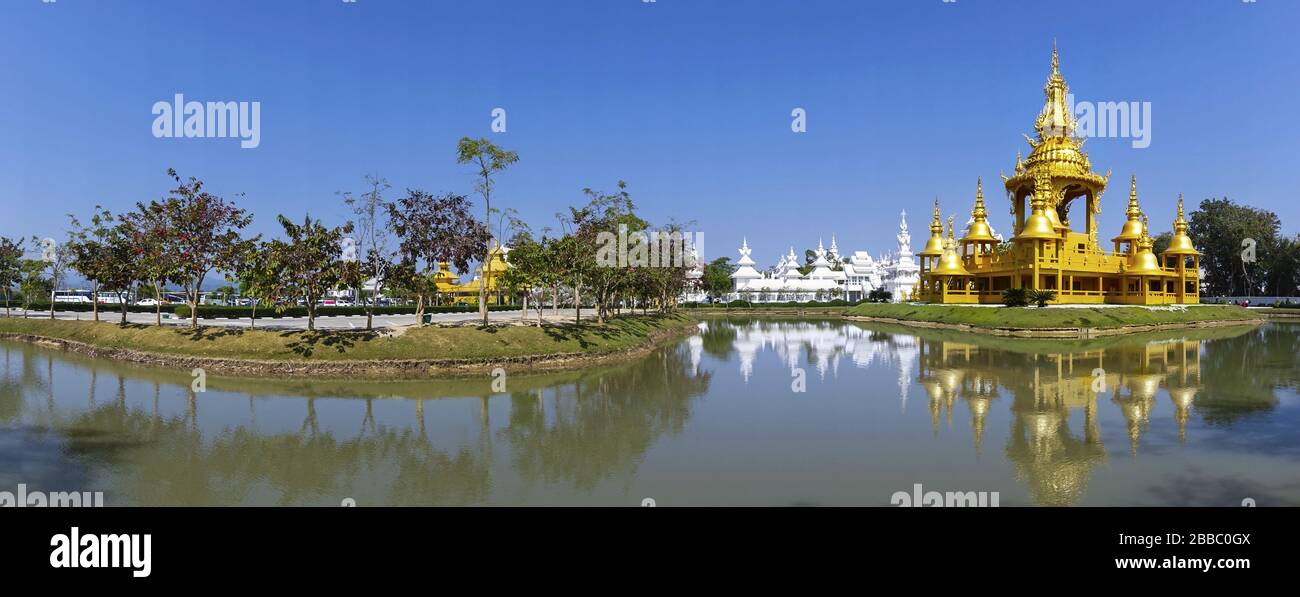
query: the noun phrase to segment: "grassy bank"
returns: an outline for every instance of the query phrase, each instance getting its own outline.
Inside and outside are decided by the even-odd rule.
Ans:
[[[386,370],[382,363],[404,361],[403,369],[420,370],[420,364],[524,363],[549,359],[579,359],[626,352],[652,346],[655,341],[689,325],[688,317],[668,316],[617,317],[606,323],[557,324],[540,327],[501,325],[486,327],[417,327],[398,335],[358,331],[278,331],[238,328],[202,327],[196,330],[166,326],[128,325],[100,322],[0,318],[0,335],[56,340],[77,343],[81,352],[148,363],[148,358],[136,358],[141,354],[198,359],[226,359],[246,362],[239,372],[256,373],[258,368],[246,363],[282,363],[293,365],[366,362],[375,373]],[[263,367],[267,373],[311,373],[311,368]],[[349,369],[326,368],[319,371],[349,373]]]
[[[1195,305],[1179,310],[1155,310],[1142,307],[1088,307],[1084,308],[982,307],[954,305],[868,304],[861,304],[849,310],[847,316],[966,326],[989,329],[1015,329],[1034,330],[1072,328],[1105,329],[1138,326],[1190,324],[1208,322],[1260,320],[1262,316],[1243,308],[1229,305]]]

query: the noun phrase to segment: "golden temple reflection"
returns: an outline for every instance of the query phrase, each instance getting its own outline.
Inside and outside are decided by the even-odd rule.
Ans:
[[[955,399],[966,401],[976,458],[983,454],[987,416],[1003,392],[1010,393],[1010,429],[1005,451],[1018,479],[1024,482],[1038,505],[1071,505],[1084,496],[1094,468],[1109,458],[1102,440],[1098,395],[1106,394],[1123,420],[1131,458],[1138,458],[1141,436],[1150,429],[1151,412],[1162,389],[1170,395],[1180,443],[1185,441],[1188,417],[1200,385],[1201,341],[1185,339],[1133,343],[1120,339],[1075,348],[1064,342],[1059,352],[1007,351],[1007,345],[993,342],[983,345],[968,342],[929,339],[921,335],[918,381],[929,397],[932,428],[937,437],[940,431],[939,418],[951,419]],[[1072,414],[1082,414],[1082,429],[1071,430]]]

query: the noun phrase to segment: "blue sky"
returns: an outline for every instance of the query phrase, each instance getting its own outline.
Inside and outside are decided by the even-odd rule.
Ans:
[[[761,264],[836,233],[842,249],[890,250],[899,210],[907,209],[919,249],[934,196],[963,223],[982,175],[995,228],[1010,232],[998,173],[1009,172],[1040,107],[1053,37],[1059,41],[1063,73],[1078,100],[1152,102],[1151,146],[1135,150],[1128,139],[1089,139],[1094,168],[1115,173],[1100,216],[1103,236],[1118,230],[1132,172],[1155,230],[1168,229],[1177,192],[1190,201],[1223,196],[1278,212],[1289,235],[1300,229],[1300,124],[1294,104],[1300,93],[1294,26],[1300,19],[1300,3],[1280,0],[1097,1],[923,0],[662,0],[430,1],[396,0],[183,0],[3,0],[0,11],[0,206],[0,236],[63,236],[68,211],[86,215],[96,203],[120,209],[167,192],[166,168],[203,178],[213,190],[253,210],[257,232],[274,232],[276,213],[345,219],[336,191],[360,191],[364,174],[380,173],[399,189],[471,192],[472,173],[453,158],[457,138],[482,135],[520,153],[521,161],[499,179],[497,204],[517,209],[536,229],[553,224],[555,213],[582,201],[582,187],[609,189],[625,179],[644,217],[659,225],[673,217],[704,233],[707,256],[731,256],[746,234]],[[154,139],[152,105],[178,93],[193,101],[261,101],[261,146],[243,150],[236,139]],[[807,110],[807,133],[791,133],[791,109]],[[490,112],[507,109],[507,132],[492,134]]]

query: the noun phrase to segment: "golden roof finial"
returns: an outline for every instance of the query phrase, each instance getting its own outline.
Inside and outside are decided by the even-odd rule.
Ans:
[[[1178,195],[1177,214],[1173,226],[1174,230],[1169,244],[1163,254],[1168,255],[1198,255],[1199,253],[1195,248],[1193,243],[1187,233],[1188,229],[1188,225],[1185,217],[1182,194]]]
[[[1053,39],[1052,62],[1052,75],[1059,75],[1059,57],[1056,38]]]
[[[1140,206],[1136,189],[1136,179],[1135,175],[1131,175],[1131,185],[1128,206],[1126,212],[1128,219],[1135,220],[1143,216]]]
[[[968,227],[965,235],[962,239],[962,243],[975,242],[992,242],[996,241],[987,222],[987,213],[982,192],[982,178],[977,178],[977,193],[975,203],[971,213],[972,221]]]
[[[943,236],[943,229],[938,198],[936,195],[934,205],[932,221],[930,227],[931,234],[924,249],[916,254],[923,257],[928,257],[932,256],[936,257],[940,256],[944,253],[945,243]]]
[[[1074,118],[1069,109],[1068,102],[1069,88],[1059,70],[1059,54],[1053,41],[1052,71],[1047,82],[1044,87],[1045,104],[1035,123],[1035,129],[1038,133],[1040,141],[1049,138],[1072,138],[1076,125]]]

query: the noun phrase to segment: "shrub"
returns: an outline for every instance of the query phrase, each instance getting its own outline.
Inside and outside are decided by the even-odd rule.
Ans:
[[[1009,288],[1002,291],[1002,300],[1004,305],[1008,307],[1020,307],[1027,306],[1029,301],[1027,289],[1021,288]]]
[[[1058,295],[1056,291],[1050,290],[1029,290],[1026,295],[1027,300],[1036,304],[1040,308],[1045,307],[1050,302],[1056,300]]]

